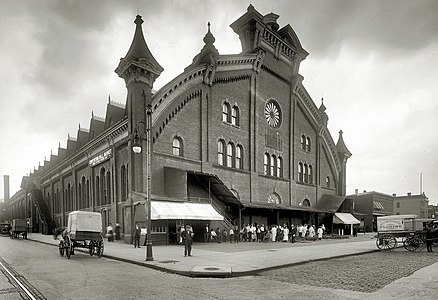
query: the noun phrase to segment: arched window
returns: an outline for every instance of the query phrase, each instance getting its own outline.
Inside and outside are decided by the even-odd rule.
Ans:
[[[273,204],[281,204],[281,200],[280,196],[276,193],[273,193],[268,196],[267,202]]]
[[[303,164],[300,162],[299,161],[298,168],[298,180],[299,182],[303,182]]]
[[[80,207],[83,208],[87,208],[88,206],[87,189],[86,183],[85,182],[86,180],[84,176],[83,176],[81,180],[80,195],[81,199],[80,200]]]
[[[281,157],[277,157],[277,177],[283,177],[283,161]]]
[[[86,185],[84,185],[85,191],[84,196],[85,194],[85,199],[84,197],[85,202],[85,206],[86,208],[90,207],[90,181],[88,178],[86,181]]]
[[[264,174],[267,175],[268,175],[269,169],[269,163],[270,157],[268,153],[265,153],[264,158]]]
[[[121,197],[122,201],[126,201],[127,197],[127,174],[126,167],[123,165],[121,168]]]
[[[311,150],[311,142],[310,137],[307,137],[306,140],[306,149],[309,153]]]
[[[306,164],[304,164],[304,170],[303,175],[305,184],[306,183],[308,183],[308,165]]]
[[[239,108],[237,106],[233,106],[231,116],[231,124],[234,125],[239,126]]]
[[[223,105],[223,110],[222,121],[225,122],[230,123],[231,120],[230,119],[231,116],[230,115],[231,108],[229,103],[228,102],[224,102]]]
[[[242,160],[242,154],[243,152],[241,144],[236,147],[236,156],[235,167],[238,169],[243,169]]]
[[[82,197],[82,183],[79,183],[78,187],[78,191],[77,195],[78,193],[79,209],[83,208],[82,205],[82,200],[83,202]]]
[[[107,199],[106,204],[110,204],[111,202],[111,173],[108,171],[106,174],[106,189]]]
[[[274,155],[273,154],[270,158],[270,174],[268,175],[275,176],[276,172],[276,156]]]
[[[95,200],[96,206],[100,206],[100,177],[98,176],[96,176],[95,187],[95,195],[96,199]]]
[[[103,167],[100,172],[100,189],[101,193],[100,198],[100,202],[98,202],[98,206],[100,206],[106,203],[106,195],[107,193],[105,183],[105,170]]]
[[[308,173],[308,183],[313,184],[313,168],[310,164],[309,166]]]
[[[331,184],[330,183],[330,178],[328,175],[326,178],[326,187],[328,187],[329,188]]]
[[[219,140],[218,143],[218,164],[220,165],[224,165],[224,154],[225,142],[223,140]]]
[[[230,142],[227,146],[227,166],[229,167],[233,167],[234,159],[235,155],[234,151],[235,152],[234,144]]]
[[[183,155],[183,147],[182,139],[179,137],[174,137],[172,144],[173,150],[173,155],[180,156],[182,157]]]
[[[303,206],[310,207],[311,205],[310,206],[310,201],[308,199],[304,199],[302,203]]]
[[[302,135],[301,138],[301,149],[303,150],[307,149],[306,148],[305,142],[306,143],[305,139],[306,139],[304,135]]]

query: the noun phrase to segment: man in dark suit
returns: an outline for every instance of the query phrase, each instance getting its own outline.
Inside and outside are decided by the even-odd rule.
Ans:
[[[190,225],[186,225],[186,228],[183,233],[182,232],[185,247],[184,252],[184,256],[192,256],[191,253],[193,240],[193,236],[194,234],[191,226]]]

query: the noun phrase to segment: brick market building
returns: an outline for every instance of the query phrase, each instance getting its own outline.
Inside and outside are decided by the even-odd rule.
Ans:
[[[323,102],[318,108],[305,88],[298,68],[308,54],[303,48],[296,34],[289,24],[280,29],[276,14],[261,15],[251,4],[245,13],[230,26],[240,38],[242,49],[240,54],[220,55],[214,44],[215,39],[209,25],[203,40],[205,45],[183,72],[157,91],[153,93],[153,83],[163,70],[150,51],[142,33],[142,18],[137,16],[133,41],[125,57],[121,59],[115,71],[124,81],[127,89],[126,106],[108,100],[105,119],[92,115],[88,130],[79,126],[76,139],[69,136],[66,148],[58,147],[58,152],[30,175],[23,178],[21,189],[8,201],[8,206],[15,209],[10,218],[29,218],[33,229],[50,234],[52,227],[65,225],[68,213],[75,210],[101,211],[104,225],[120,223],[125,241],[130,242],[131,230],[136,222],[144,226],[147,183],[151,179],[152,219],[152,237],[155,242],[174,243],[177,227],[183,223],[191,223],[196,232],[201,232],[206,223],[213,227],[241,226],[253,222],[266,225],[305,222],[315,224],[330,222],[333,214],[345,198],[346,184],[346,162],[351,155],[344,143],[341,130],[336,144],[327,127],[328,118]],[[206,204],[205,211],[183,214],[178,205],[183,205],[184,209],[196,211],[196,204]],[[137,154],[132,151],[132,145],[141,142],[143,151]],[[212,208],[223,220],[207,217]],[[145,140],[150,126],[150,144]],[[146,173],[149,161],[151,173]]]

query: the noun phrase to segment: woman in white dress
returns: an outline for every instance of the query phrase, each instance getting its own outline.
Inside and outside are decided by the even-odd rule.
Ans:
[[[271,229],[272,241],[274,242],[276,241],[277,229],[276,225],[273,225]]]
[[[287,226],[284,226],[283,231],[283,242],[288,242],[289,232],[289,230]]]
[[[315,229],[313,225],[311,226],[309,226],[309,238],[313,238],[315,235]]]

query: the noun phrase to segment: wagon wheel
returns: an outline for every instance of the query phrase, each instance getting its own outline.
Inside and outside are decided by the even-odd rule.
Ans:
[[[59,252],[62,258],[64,255],[64,249],[65,251],[64,246],[64,242],[62,241],[60,241],[58,246],[59,250]]]
[[[99,258],[103,255],[104,249],[104,242],[102,236],[100,236],[98,241],[97,244],[97,254]]]
[[[89,252],[90,256],[93,256],[94,254],[94,250],[95,244],[94,246],[94,241],[91,240],[89,243]]]
[[[421,252],[424,248],[425,244],[425,240],[422,238],[418,236],[414,238],[414,242],[416,246],[416,250],[414,251]]]
[[[72,246],[72,242],[69,236],[66,236],[65,241],[65,249],[67,258],[70,259],[73,245]]]
[[[383,235],[379,237],[378,237],[376,241],[376,243],[377,247],[381,250],[392,250],[396,247],[397,243],[397,242],[394,236],[390,235]]]
[[[422,240],[417,238],[418,237],[408,237],[403,241],[403,245],[405,249],[412,252],[419,251],[420,247],[419,247]]]

